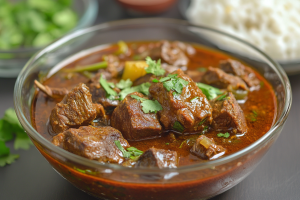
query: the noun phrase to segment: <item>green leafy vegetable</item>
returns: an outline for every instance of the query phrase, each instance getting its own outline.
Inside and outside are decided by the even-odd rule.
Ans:
[[[101,62],[89,65],[84,66],[80,66],[73,68],[70,69],[66,68],[68,69],[64,69],[61,71],[70,73],[73,72],[77,72],[92,71],[97,71],[95,70],[106,68],[108,64],[107,61],[103,61]]]
[[[223,92],[217,88],[213,87],[209,85],[207,85],[203,83],[197,83],[197,86],[201,89],[203,93],[207,98],[209,100],[216,98],[218,95],[223,94]]]
[[[118,83],[115,85],[120,89],[130,88],[132,85],[133,84],[131,80],[130,79],[124,80],[123,79]]]
[[[157,62],[152,60],[150,57],[148,57],[146,58],[146,62],[148,65],[147,69],[146,67],[145,69],[147,73],[151,73],[157,76],[160,76],[165,74],[165,70],[162,68],[161,67],[161,62],[159,59]]]
[[[152,85],[148,82],[146,83],[144,83],[140,85],[129,88],[126,88],[119,93],[120,96],[120,100],[122,100],[129,94],[134,92],[138,92],[142,93],[146,95],[149,95],[149,87]]]
[[[183,132],[184,131],[184,127],[180,122],[176,121],[173,126],[173,129],[179,131],[179,132]]]
[[[102,75],[99,81],[102,87],[103,87],[107,94],[107,96],[117,96],[117,92],[110,88],[110,85],[103,77]]]
[[[153,79],[152,82],[156,83],[160,82],[156,79]]]
[[[119,140],[116,140],[114,141],[119,150],[123,153],[123,157],[125,158],[136,159],[141,155],[143,154],[143,151],[136,149],[138,148],[132,147],[127,148],[127,151],[123,148]]]
[[[218,133],[217,135],[218,137],[222,137],[226,138],[230,137],[230,135],[227,131],[226,133]]]
[[[26,150],[29,149],[32,144],[31,140],[29,138],[24,131],[20,123],[19,122],[15,112],[14,109],[11,108],[6,110],[4,116],[0,121],[0,166],[5,166],[6,164],[10,164],[16,160],[19,156],[20,155],[14,155],[10,154],[10,149],[6,146],[5,142],[7,142],[13,140],[15,133],[14,149],[19,150],[17,149],[22,149]]]
[[[228,94],[223,94],[225,95],[222,95],[215,100],[219,100],[218,101],[226,99],[227,95]]]
[[[148,113],[153,112],[158,113],[156,112],[162,110],[162,106],[160,104],[156,99],[155,101],[153,100],[145,99],[136,95],[131,95],[131,97],[140,101],[141,101],[141,103],[142,109],[144,113]]]
[[[173,90],[180,95],[184,87],[188,85],[189,82],[184,80],[180,78],[179,79],[177,74],[169,74],[167,77],[161,78],[159,82],[162,82],[164,87],[165,87],[167,91]]]

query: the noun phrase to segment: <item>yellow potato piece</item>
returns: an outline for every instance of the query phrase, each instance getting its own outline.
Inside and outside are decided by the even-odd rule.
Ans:
[[[123,71],[122,79],[126,80],[129,79],[132,81],[133,81],[140,77],[145,75],[146,73],[145,68],[148,67],[147,63],[144,61],[126,61],[125,64],[124,73]]]

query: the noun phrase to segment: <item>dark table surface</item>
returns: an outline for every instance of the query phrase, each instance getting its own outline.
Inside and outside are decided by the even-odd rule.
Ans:
[[[279,138],[266,155],[255,171],[239,184],[230,190],[216,197],[212,198],[214,200],[258,200],[268,199],[277,200],[300,199],[300,158],[299,154],[300,150],[300,136],[299,132],[300,128],[300,106],[297,105],[300,100],[300,75],[289,76],[293,92],[293,105],[289,116],[285,126]],[[16,162],[10,165],[0,168],[0,200],[77,200],[81,199],[90,200],[95,199],[76,188],[57,174],[37,150],[33,147],[27,151],[13,151],[13,153],[17,153],[21,156]],[[98,16],[97,23],[131,17],[123,9],[113,2],[115,1],[99,0],[99,7],[100,11]],[[0,78],[0,117],[8,107],[13,107],[13,93],[15,78]],[[176,5],[165,13],[158,16],[165,17],[181,18]],[[12,143],[7,144],[12,148]]]

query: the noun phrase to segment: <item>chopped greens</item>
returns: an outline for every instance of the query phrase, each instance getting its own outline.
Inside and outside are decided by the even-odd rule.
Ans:
[[[225,95],[222,95],[215,100],[220,101],[226,99],[227,95],[228,94],[223,94]]]
[[[99,62],[94,64],[84,66],[80,66],[73,68],[62,69],[63,72],[67,72],[69,73],[74,72],[78,72],[93,71],[97,71],[95,70],[106,68],[108,64],[107,61],[101,61],[103,62]]]
[[[4,117],[0,120],[0,166],[5,166],[6,164],[10,164],[14,162],[19,156],[19,155],[14,154],[10,154],[10,149],[6,146],[5,142],[7,142],[13,140],[15,134],[14,146],[14,149],[19,150],[17,149],[22,149],[26,150],[30,148],[30,145],[32,145],[32,142],[24,131],[20,123],[19,122],[15,112],[14,109],[10,108],[5,111]]]
[[[111,89],[110,85],[103,77],[102,75],[99,81],[102,87],[103,87],[107,94],[107,96],[117,96],[117,92],[112,89]]]
[[[157,62],[153,60],[149,57],[146,58],[146,62],[148,65],[147,69],[146,67],[145,69],[147,73],[151,73],[157,76],[161,76],[165,74],[165,70],[162,68],[161,67],[161,62],[159,59]]]
[[[184,87],[188,85],[189,82],[184,80],[180,78],[178,78],[178,74],[169,74],[168,76],[160,79],[159,82],[162,82],[164,87],[168,90],[166,91],[174,90],[177,94],[181,94],[182,91]]]
[[[202,121],[200,121],[198,125],[200,126],[205,123],[205,121],[208,119],[207,118],[203,119]]]
[[[256,110],[252,110],[252,113],[250,113],[250,118],[251,122],[253,122],[257,121],[257,118],[258,114]]]
[[[197,83],[197,86],[201,89],[203,93],[207,98],[209,100],[216,98],[218,95],[223,94],[223,92],[217,88],[211,86],[203,83]]]
[[[148,113],[153,112],[158,113],[156,112],[162,110],[162,106],[160,104],[156,99],[155,101],[153,100],[145,99],[136,95],[131,95],[131,97],[140,101],[141,101],[141,104],[143,112],[147,114]]]
[[[153,79],[152,82],[156,83],[160,82],[156,79]]]
[[[120,89],[130,88],[132,85],[133,84],[131,80],[130,79],[124,80],[123,79],[118,83],[116,84],[116,88],[117,87]]]
[[[230,135],[227,131],[226,133],[218,133],[217,135],[218,137],[222,137],[226,138],[230,137]]]
[[[126,88],[119,93],[120,97],[120,100],[122,100],[129,94],[135,92],[139,92],[144,94],[145,95],[149,95],[149,87],[152,85],[148,82],[146,83],[144,83],[140,85],[129,88]]]
[[[184,131],[184,127],[180,122],[176,121],[173,126],[173,129],[179,131],[179,132],[183,132]]]
[[[114,141],[119,150],[123,153],[123,157],[125,158],[136,159],[141,155],[143,154],[143,151],[136,149],[138,148],[132,147],[127,148],[127,151],[123,148],[119,140],[116,140]]]

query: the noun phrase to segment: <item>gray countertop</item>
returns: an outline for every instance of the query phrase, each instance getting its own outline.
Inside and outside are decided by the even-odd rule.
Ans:
[[[239,184],[230,190],[216,197],[212,198],[214,200],[259,200],[268,199],[277,200],[300,199],[300,158],[299,154],[300,150],[300,136],[299,132],[300,128],[300,106],[297,105],[300,100],[300,75],[289,76],[293,92],[293,105],[289,116],[281,135],[252,174]],[[12,152],[20,154],[20,158],[14,163],[5,167],[0,168],[0,200],[77,200],[81,199],[90,200],[95,199],[76,188],[57,174],[37,150],[33,147],[27,151],[20,150]],[[129,17],[124,10],[111,1],[100,1],[100,13],[97,22],[101,22],[125,18]],[[15,78],[0,78],[0,117],[8,107],[13,107],[13,93]],[[168,17],[181,18],[175,5],[171,10],[159,16]],[[12,147],[11,143],[8,144]]]

